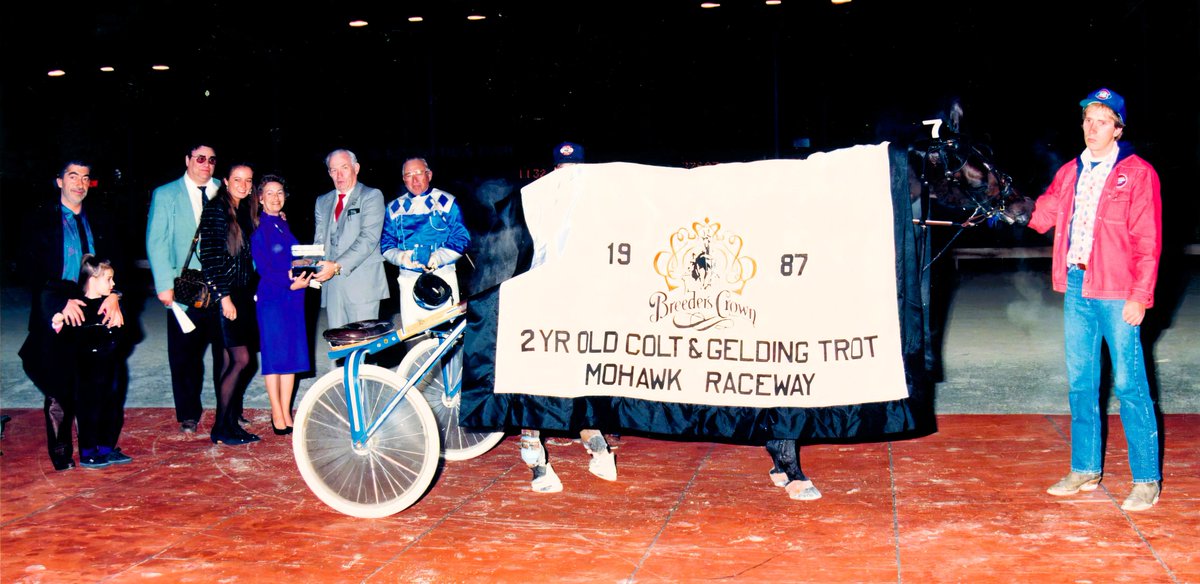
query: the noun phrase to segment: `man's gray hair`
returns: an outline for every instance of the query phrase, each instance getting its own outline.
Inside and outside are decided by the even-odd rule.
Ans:
[[[356,155],[351,151],[347,149],[338,149],[329,153],[325,158],[325,164],[328,169],[330,161],[332,157],[338,154],[343,153],[349,157],[351,164],[356,164],[358,163]]]
[[[432,169],[425,158],[421,157],[410,157],[403,160],[402,167],[411,161],[420,161],[427,169],[431,171]]]

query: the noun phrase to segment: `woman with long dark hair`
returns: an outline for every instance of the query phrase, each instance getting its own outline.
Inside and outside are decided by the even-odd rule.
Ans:
[[[253,295],[255,287],[250,238],[257,223],[257,199],[251,195],[253,190],[253,171],[248,165],[238,164],[231,167],[219,194],[206,205],[201,216],[199,253],[204,274],[212,290],[212,296],[220,313],[220,326],[224,342],[224,366],[218,379],[216,416],[210,433],[213,444],[240,445],[259,440],[258,436],[245,431],[239,423],[241,396],[249,379],[245,373],[252,351],[257,352],[257,328]]]

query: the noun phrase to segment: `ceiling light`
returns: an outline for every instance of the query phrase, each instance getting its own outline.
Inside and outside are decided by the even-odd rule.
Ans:
[[[472,14],[467,16],[467,20],[472,21],[480,21],[486,19],[486,16],[481,14]]]
[[[832,3],[836,5],[837,4],[843,4],[848,3],[852,0],[831,0]]]
[[[156,65],[152,65],[150,69],[157,71],[165,71],[169,70],[169,66],[160,64]]]
[[[767,5],[779,5],[783,2],[780,0],[766,0],[765,3]]]
[[[347,24],[351,27],[366,27],[369,23],[364,20],[359,19],[357,20],[352,20]]]
[[[58,77],[66,75],[65,70],[57,69],[56,70],[52,70],[47,73],[48,76],[53,77]]]
[[[707,9],[720,7],[720,3],[716,2],[704,2],[700,4],[701,8]]]
[[[423,22],[424,18],[421,16],[411,16],[406,19],[410,22]]]
[[[103,72],[114,72],[115,68],[111,66],[102,66],[98,69]]]

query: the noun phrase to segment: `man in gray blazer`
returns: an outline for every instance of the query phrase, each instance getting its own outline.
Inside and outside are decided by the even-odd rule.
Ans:
[[[214,148],[204,144],[197,144],[188,149],[185,159],[185,175],[153,190],[146,235],[146,249],[158,299],[169,309],[174,301],[174,280],[182,271],[194,238],[203,206],[217,194],[220,184],[213,176],[216,160]],[[185,334],[175,316],[168,315],[168,353],[176,415],[182,432],[194,433],[203,412],[201,397],[203,383],[203,355],[207,344],[212,344],[214,387],[223,364],[223,346],[220,329],[213,310],[188,310],[188,317],[197,328]],[[195,254],[188,267],[200,269],[199,257]]]
[[[314,244],[325,246],[325,259],[317,264],[322,268],[313,278],[322,283],[321,307],[326,308],[328,326],[333,329],[352,322],[379,318],[380,301],[389,297],[380,245],[384,214],[384,200],[381,191],[358,183],[357,177],[360,167],[355,154],[341,148],[326,156],[326,165],[335,189],[319,197],[316,202],[314,220],[315,229]]]

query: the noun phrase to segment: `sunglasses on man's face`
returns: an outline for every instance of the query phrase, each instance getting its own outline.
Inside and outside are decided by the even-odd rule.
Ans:
[[[200,165],[209,164],[215,165],[217,161],[216,156],[197,155],[192,157],[195,162]]]

